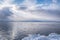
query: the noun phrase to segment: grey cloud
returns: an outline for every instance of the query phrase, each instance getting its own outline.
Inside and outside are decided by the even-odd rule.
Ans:
[[[38,10],[37,8],[36,10],[29,10],[31,12],[32,15],[38,15],[38,16],[41,16],[41,15],[43,16],[44,15],[44,16],[47,16],[47,18],[51,17],[51,18],[56,19],[56,20],[54,20],[54,21],[57,21],[57,20],[60,21],[60,10],[44,10],[44,9],[40,9]],[[51,21],[51,20],[47,20],[47,21]],[[38,21],[38,20],[35,20],[35,21]],[[32,20],[33,21],[34,19]],[[43,21],[43,20],[42,21]],[[52,20],[53,21],[53,20]]]
[[[7,18],[12,15],[12,11],[11,13],[8,7],[4,7],[1,11],[0,9],[0,40],[4,40],[2,39],[7,40],[11,40],[11,36],[10,38],[12,29],[11,25],[12,26],[10,22],[6,22],[4,21],[9,21],[11,19]],[[2,36],[2,37],[1,38],[1,36]]]
[[[25,0],[13,0],[12,3],[13,4],[18,5],[22,4]]]
[[[13,14],[9,9],[10,8],[6,7],[1,10],[0,11],[0,21],[3,20],[7,20],[7,22],[9,18],[7,18]]]
[[[24,5],[20,5],[19,7],[18,5],[18,10],[23,10],[23,11],[27,9],[28,7]]]

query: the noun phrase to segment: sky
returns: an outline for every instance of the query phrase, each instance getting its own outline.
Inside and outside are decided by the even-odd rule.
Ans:
[[[0,22],[1,20],[6,21],[60,21],[60,0],[0,0]]]

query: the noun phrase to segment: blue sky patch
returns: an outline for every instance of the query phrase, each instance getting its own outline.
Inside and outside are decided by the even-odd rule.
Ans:
[[[37,0],[37,4],[45,4],[45,3],[49,4],[53,1],[51,0]]]

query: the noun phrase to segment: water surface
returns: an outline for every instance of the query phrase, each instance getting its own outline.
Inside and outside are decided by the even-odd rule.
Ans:
[[[0,22],[0,35],[1,35],[4,37],[9,39],[10,40],[14,38],[16,40],[20,40],[18,39],[22,40],[21,39],[29,34],[36,34],[47,35],[51,33],[59,33],[60,35],[60,23],[58,22]],[[3,33],[4,34],[2,34],[2,33]],[[9,36],[9,37],[8,38],[8,36]]]

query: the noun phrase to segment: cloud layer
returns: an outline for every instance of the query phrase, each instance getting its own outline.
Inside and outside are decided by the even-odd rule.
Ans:
[[[52,33],[47,36],[42,35],[38,34],[34,34],[30,35],[29,36],[22,39],[23,40],[60,40],[60,35],[58,34]]]
[[[9,19],[11,19],[12,21],[26,21],[26,20],[29,20],[30,21],[31,20],[41,21],[41,20],[48,20],[48,21],[60,21],[60,18],[59,17],[60,17],[60,12],[59,11],[60,11],[60,7],[59,7],[60,5],[57,3],[58,0],[53,0],[48,4],[48,0],[43,1],[45,2],[45,4],[43,2],[39,4],[37,4],[37,0],[23,0],[23,1],[22,0],[18,0],[16,1],[16,0],[3,0],[3,1],[1,1],[1,3],[0,3],[0,10],[4,11],[2,9],[6,7],[8,7],[10,11],[14,14],[13,14],[9,16]],[[2,18],[1,16],[0,18]],[[10,13],[7,13],[10,14]],[[20,3],[19,3],[20,2]],[[47,2],[47,3],[46,2]],[[0,13],[1,14],[1,13]],[[0,19],[1,20],[1,19]]]

